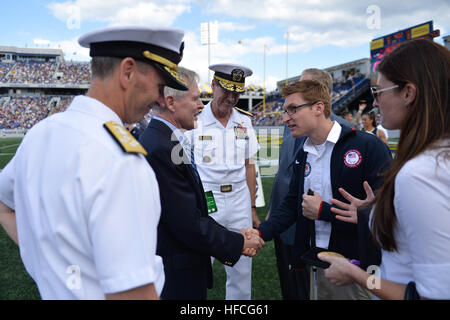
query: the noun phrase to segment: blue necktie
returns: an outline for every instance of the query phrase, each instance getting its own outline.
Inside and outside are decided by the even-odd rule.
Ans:
[[[191,165],[194,171],[195,177],[196,179],[198,184],[200,184],[200,180],[199,173],[198,174],[196,163],[195,165],[194,149],[195,148],[191,147],[191,158],[190,156]]]

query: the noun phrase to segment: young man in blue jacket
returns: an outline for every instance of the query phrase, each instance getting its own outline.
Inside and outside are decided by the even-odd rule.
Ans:
[[[357,225],[341,221],[331,210],[332,205],[330,201],[332,198],[345,202],[346,201],[338,189],[342,188],[362,199],[367,197],[362,183],[366,180],[375,191],[382,183],[381,173],[390,165],[391,157],[389,150],[384,143],[375,136],[341,125],[330,120],[331,106],[331,99],[327,88],[322,84],[314,80],[303,80],[287,87],[282,91],[285,99],[283,120],[289,127],[294,138],[304,136],[308,137],[302,148],[298,151],[293,166],[294,173],[291,180],[288,193],[278,207],[274,209],[268,220],[262,223],[258,228],[264,241],[268,241],[285,230],[297,221],[293,267],[305,267],[300,257],[316,242],[316,246],[339,253],[350,259],[360,260],[360,247],[361,239]],[[318,299],[370,299],[369,293],[358,285],[342,287],[331,284],[323,275],[323,269],[319,269],[317,275]],[[308,190],[312,190],[314,195],[308,195]],[[363,236],[369,237],[369,233]]]

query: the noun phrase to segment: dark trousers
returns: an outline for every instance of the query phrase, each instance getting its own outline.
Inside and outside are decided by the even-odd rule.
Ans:
[[[277,262],[277,266],[282,294],[283,300],[309,300],[309,290],[310,292],[309,275],[308,270],[304,269],[298,270],[292,270],[290,266],[292,259],[293,251],[293,247],[284,243],[279,237],[275,237],[274,240],[275,251]]]
[[[195,267],[197,269],[176,267],[172,268],[169,266],[165,265],[165,281],[163,289],[161,293],[161,300],[207,300],[207,283],[206,268],[200,265]],[[167,259],[163,261],[167,264]],[[209,256],[208,261],[209,263]]]

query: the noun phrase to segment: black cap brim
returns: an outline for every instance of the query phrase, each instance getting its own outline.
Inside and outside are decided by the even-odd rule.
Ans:
[[[145,43],[128,41],[110,41],[106,42],[90,43],[90,56],[94,57],[97,56],[114,57],[121,58],[130,57],[136,60],[145,62],[154,66],[163,73],[167,81],[166,85],[172,88],[185,91],[188,90],[187,85],[177,72],[178,67],[178,63],[181,59],[181,54],[158,46]]]

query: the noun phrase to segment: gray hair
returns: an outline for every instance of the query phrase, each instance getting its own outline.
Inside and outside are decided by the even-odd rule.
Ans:
[[[325,70],[323,70],[315,68],[308,68],[310,69],[306,69],[302,72],[302,76],[306,74],[309,74],[312,78],[312,79],[320,82],[326,86],[329,90],[329,93],[331,93],[333,89],[333,79],[331,75]]]
[[[120,64],[123,59],[124,58],[108,57],[96,56],[92,58],[91,64],[92,78],[96,78],[102,80],[106,80],[112,75],[114,71]],[[138,68],[139,72],[146,74],[150,65],[144,62],[136,61]]]
[[[182,67],[178,67],[178,73],[181,78],[185,81],[188,86],[193,83],[196,84],[199,80],[199,75],[195,72],[186,68]],[[164,89],[164,97],[172,96],[176,99],[180,99],[184,98],[187,93],[187,91],[178,90],[167,86],[165,86]],[[156,113],[161,113],[165,107],[161,107],[157,105],[153,105],[152,111]]]

